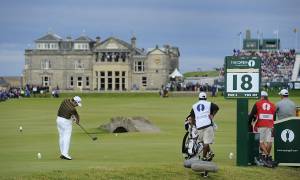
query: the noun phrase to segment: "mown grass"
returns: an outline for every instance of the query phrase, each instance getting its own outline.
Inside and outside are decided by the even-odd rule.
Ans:
[[[201,76],[214,77],[219,76],[219,72],[217,71],[204,71],[202,72],[188,72],[183,74],[185,78],[186,77],[203,77]]]
[[[63,98],[26,98],[6,101],[0,103],[0,146],[0,179],[199,179],[199,175],[188,169],[183,168],[183,159],[181,153],[181,143],[184,132],[183,123],[184,119],[189,112],[192,104],[198,100],[194,97],[179,97],[161,98],[155,95],[135,96],[118,94],[120,96],[115,95],[91,96],[83,96],[83,107],[78,109],[81,116],[81,123],[90,131],[98,134],[99,141],[92,141],[74,124],[70,153],[73,157],[73,161],[64,161],[59,159],[58,138],[55,120],[58,107]],[[214,160],[219,166],[219,172],[209,175],[211,179],[298,179],[300,175],[300,168],[280,167],[273,169],[269,169],[261,167],[235,167],[235,159],[231,160],[227,157],[230,151],[235,154],[236,130],[236,121],[235,116],[236,100],[225,100],[221,97],[211,99],[220,106],[220,111],[216,117],[219,129],[216,133],[216,138],[213,146],[216,156]],[[109,122],[110,118],[117,116],[144,116],[161,129],[161,133],[129,133],[116,135],[107,133],[97,128],[102,124]],[[300,105],[300,97],[292,97],[296,103]],[[38,160],[36,156],[39,151],[42,155],[42,159]],[[279,100],[278,96],[270,99],[275,102]],[[23,127],[23,133],[18,132],[19,126]],[[249,103],[249,108],[253,105],[253,99]]]

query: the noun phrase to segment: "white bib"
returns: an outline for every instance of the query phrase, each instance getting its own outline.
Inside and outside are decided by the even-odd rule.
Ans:
[[[192,106],[194,113],[195,113],[196,127],[199,128],[206,126],[211,124],[211,119],[209,118],[210,112],[211,102],[206,101],[204,100],[200,100]]]

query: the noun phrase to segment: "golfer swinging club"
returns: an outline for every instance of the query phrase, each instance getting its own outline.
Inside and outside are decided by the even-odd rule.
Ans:
[[[72,160],[71,156],[69,156],[69,149],[71,136],[72,130],[72,117],[73,117],[77,118],[75,120],[78,125],[80,120],[79,116],[75,108],[77,106],[81,107],[82,106],[81,102],[81,98],[78,96],[76,96],[71,99],[65,99],[61,104],[58,111],[57,118],[56,123],[57,121],[57,126],[59,134],[59,138],[60,154],[61,152],[60,158],[66,160]]]

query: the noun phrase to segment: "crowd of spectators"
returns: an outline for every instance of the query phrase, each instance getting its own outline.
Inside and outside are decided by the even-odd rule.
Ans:
[[[21,89],[19,88],[12,87],[7,90],[0,90],[0,101],[4,101],[8,99],[15,98],[19,98],[21,95]]]
[[[30,92],[29,96],[31,95],[35,96],[41,94],[41,95],[45,94],[49,92],[49,87],[47,86],[41,86],[31,85],[27,84],[25,87],[25,90]]]
[[[174,91],[190,91],[201,92],[199,91],[207,92],[211,92],[212,97],[213,96],[216,96],[218,91],[218,89],[217,85],[210,85],[207,83],[204,84],[188,82],[189,83],[181,82],[171,82],[166,85],[167,86],[162,86],[162,87],[159,93],[162,96],[167,93],[165,92]]]
[[[23,88],[11,87],[8,89],[4,89],[0,90],[0,101],[5,101],[9,99],[24,97],[42,97],[47,95],[48,92],[49,94],[49,87],[45,86],[41,86],[29,85],[28,84]],[[53,89],[53,90],[51,93],[53,97],[59,97],[59,88],[57,87]]]
[[[203,84],[195,83],[197,84],[189,83],[187,85],[186,83],[184,90],[186,91],[190,91],[207,92],[207,91],[211,92],[215,92],[217,91],[217,87],[215,85]]]
[[[265,82],[287,82],[291,80],[293,68],[295,62],[296,54],[294,49],[290,49],[292,50],[272,51],[258,51],[260,52],[254,51],[245,51],[233,50],[233,55],[236,56],[257,56],[261,57],[262,61],[261,67],[262,71],[262,81]]]

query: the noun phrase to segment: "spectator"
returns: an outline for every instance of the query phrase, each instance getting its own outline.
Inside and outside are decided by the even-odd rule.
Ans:
[[[262,60],[261,66],[262,72],[262,81],[265,82],[283,82],[291,80],[293,67],[295,62],[296,56],[295,50],[291,49],[292,50],[285,50],[277,52],[261,51],[259,52],[243,51],[239,53],[234,53],[234,55],[241,56],[259,56]]]
[[[38,89],[35,85],[32,89],[34,97],[36,96]]]
[[[59,89],[58,86],[55,90],[55,87],[52,91],[52,96],[56,98],[60,97],[59,96]]]
[[[282,89],[279,93],[280,97],[281,95],[281,99],[280,101],[276,103],[276,112],[278,120],[284,119],[285,118],[292,117],[296,116],[296,107],[295,103],[288,98],[289,94],[288,90],[286,89]]]
[[[212,97],[216,97],[217,87],[215,85],[211,87]]]

